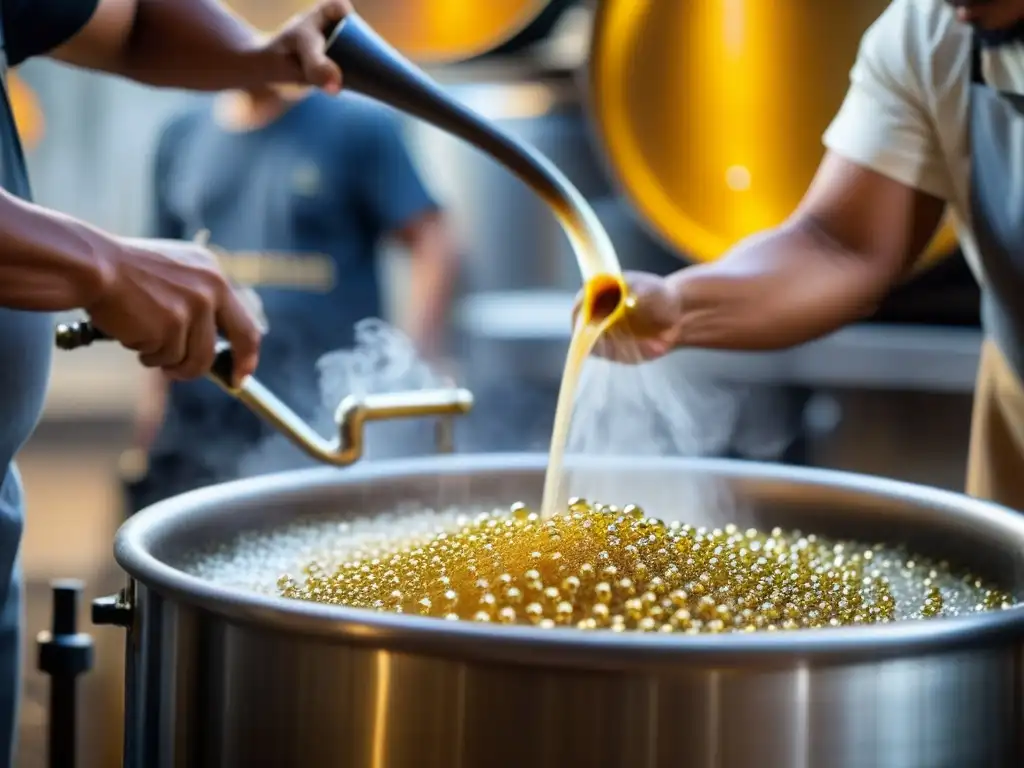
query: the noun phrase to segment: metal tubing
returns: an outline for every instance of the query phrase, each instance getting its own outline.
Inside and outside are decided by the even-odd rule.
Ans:
[[[257,379],[249,375],[237,388],[232,384],[234,368],[230,345],[222,341],[218,345],[215,361],[208,377],[228,393],[242,402],[255,414],[266,421],[313,459],[334,466],[349,466],[361,458],[365,449],[364,426],[366,422],[409,418],[450,417],[469,413],[473,404],[473,394],[465,389],[452,387],[346,397],[334,412],[338,435],[332,440],[325,439]],[[58,325],[54,339],[59,348],[69,350],[91,345],[95,341],[109,340],[108,336],[87,321]]]

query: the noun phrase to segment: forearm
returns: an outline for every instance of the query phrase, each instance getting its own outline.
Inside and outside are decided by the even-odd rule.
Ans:
[[[104,256],[117,248],[114,238],[76,219],[33,205],[0,191],[0,235],[3,239],[3,247],[0,251],[0,307],[37,311],[65,311],[87,306],[102,293],[109,277],[106,273]]]
[[[809,341],[870,315],[901,275],[890,268],[882,268],[869,258],[846,251],[814,227],[797,221],[746,241],[720,261],[680,271],[669,279],[681,309],[677,343],[682,346],[751,350],[780,349]]]
[[[152,85],[210,91],[264,86],[272,82],[295,82],[301,75],[297,63],[264,50],[260,36],[252,27],[216,0],[137,0],[136,16],[118,68],[121,74],[131,79]]]

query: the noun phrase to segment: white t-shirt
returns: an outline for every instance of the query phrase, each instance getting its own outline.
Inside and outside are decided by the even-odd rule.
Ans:
[[[964,254],[979,280],[983,280],[975,239],[970,228],[969,184],[970,176],[969,115],[971,30],[956,20],[953,9],[943,0],[895,0],[864,35],[851,76],[851,85],[838,114],[824,135],[824,144],[836,154],[900,182],[948,201]],[[1016,43],[983,52],[982,68],[988,84],[1003,91],[1024,93],[1024,44]]]

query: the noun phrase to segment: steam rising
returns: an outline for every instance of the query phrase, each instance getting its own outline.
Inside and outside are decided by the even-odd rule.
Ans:
[[[641,503],[653,515],[708,526],[749,522],[728,496],[712,482],[673,482],[670,488],[645,488],[637,499],[637,486],[625,473],[572,471],[572,464],[588,456],[614,457],[717,456],[735,447],[751,458],[775,459],[792,439],[790,414],[771,405],[771,397],[751,387],[726,385],[687,368],[685,356],[672,355],[639,364],[626,364],[592,356],[586,363],[580,380],[567,449],[569,469],[562,481],[563,494],[616,504]],[[343,397],[449,386],[453,383],[419,358],[411,341],[397,329],[376,318],[357,323],[354,348],[327,353],[315,365],[322,403],[310,425],[326,438],[337,434],[332,415]],[[456,450],[502,450],[502,440],[523,437],[523,425],[539,423],[544,434],[529,450],[547,450],[551,420],[536,418],[545,398],[510,382],[511,390],[498,397],[477,397],[476,413],[460,418],[457,424],[474,419],[468,447],[464,431],[457,437]],[[365,460],[434,454],[434,419],[418,419],[366,424]],[[315,463],[282,436],[271,437],[242,460],[239,473],[242,477],[311,466]],[[639,352],[633,340],[619,336],[611,340],[619,360],[638,360]]]
[[[348,395],[378,394],[441,387],[450,384],[418,356],[411,341],[399,330],[378,319],[365,319],[355,325],[355,347],[329,353],[320,358],[312,375],[318,376],[321,402],[310,424],[321,435],[329,438],[337,435],[333,415],[339,403]],[[434,419],[408,419],[388,422],[377,422],[366,425],[365,459],[396,458],[434,453]],[[312,466],[316,464],[282,436],[274,435],[242,460],[240,470],[241,477]]]
[[[748,389],[725,386],[685,367],[685,357],[678,354],[641,362],[639,349],[632,340],[618,334],[607,341],[619,362],[592,356],[585,365],[580,381],[567,448],[568,465],[585,456],[662,457],[670,456],[689,457],[723,455],[735,441],[738,431],[747,437],[748,447],[771,453],[786,447],[779,431],[766,421],[746,425]],[[740,522],[734,501],[712,482],[672,483],[669,489],[645,488],[644,499],[620,498],[625,479],[621,476],[568,470],[562,484],[564,494],[617,504],[636,503],[645,505],[651,515],[709,526]]]

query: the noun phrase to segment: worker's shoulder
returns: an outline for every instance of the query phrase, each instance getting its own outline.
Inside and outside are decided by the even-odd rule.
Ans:
[[[400,125],[401,117],[394,109],[359,94],[344,92],[334,98],[321,93],[316,96],[319,101],[321,111],[340,123],[347,131],[392,129]]]
[[[962,80],[965,65],[969,61],[971,37],[970,28],[957,20],[954,10],[946,0],[893,0],[865,35],[861,50],[861,55],[888,65],[888,69],[913,73],[918,86],[929,92],[943,92]]]
[[[947,0],[894,0],[908,7],[904,12],[909,34],[917,52],[931,59],[944,56],[953,50],[970,49],[971,37],[971,28],[957,20],[954,8]]]

